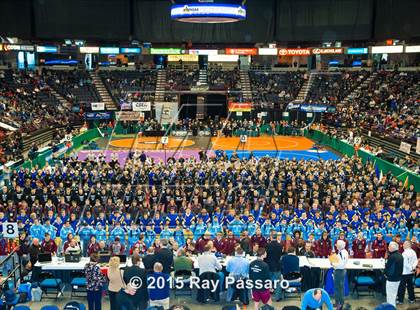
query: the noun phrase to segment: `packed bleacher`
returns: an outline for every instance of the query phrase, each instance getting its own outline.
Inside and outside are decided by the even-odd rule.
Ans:
[[[233,92],[241,90],[240,83],[240,73],[238,69],[226,70],[220,67],[210,67],[208,70],[208,83],[211,90],[228,90]]]
[[[339,126],[344,123],[349,127],[363,127],[373,132],[379,133],[400,140],[405,140],[411,142],[415,142],[419,134],[419,111],[420,89],[419,82],[420,72],[381,71],[376,73],[373,79],[358,92],[356,97],[351,99],[346,105],[339,107],[335,119],[335,124]]]
[[[51,89],[47,82],[49,78],[41,72],[5,70],[0,72],[0,120],[20,130],[21,132],[28,133],[50,126],[57,125],[64,125],[78,116],[70,111],[68,106],[61,104],[57,98],[51,93]]]
[[[165,91],[174,91],[191,90],[191,87],[197,85],[199,77],[199,70],[184,70],[168,69],[166,72],[166,82]]]
[[[138,70],[134,71],[124,70],[105,70],[98,72],[107,89],[116,102],[129,101],[149,101],[154,97],[154,93],[156,86],[156,71],[152,70]]]
[[[296,98],[302,86],[304,81],[303,77],[304,73],[302,72],[279,72],[251,71],[249,72],[253,95],[254,102],[257,103],[271,102],[276,103],[288,103]]]

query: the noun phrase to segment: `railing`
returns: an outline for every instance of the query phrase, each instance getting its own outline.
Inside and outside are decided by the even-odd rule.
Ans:
[[[21,264],[21,259],[19,255],[17,253],[17,249],[14,249],[9,255],[0,262],[0,271],[3,270],[3,271],[7,269],[8,273],[6,277],[2,277],[0,283],[0,291],[4,291],[8,289],[15,288],[17,287],[17,284],[20,279],[22,267]],[[10,287],[10,280],[13,280],[13,287]],[[8,267],[11,265],[11,266],[10,270]]]

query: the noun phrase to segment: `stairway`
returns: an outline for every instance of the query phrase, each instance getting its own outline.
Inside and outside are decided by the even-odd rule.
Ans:
[[[357,97],[361,92],[363,88],[367,88],[371,81],[375,79],[377,75],[377,72],[374,72],[365,79],[351,92],[345,97],[341,103],[343,105],[347,105],[352,99]]]
[[[199,81],[200,85],[207,85],[208,83],[208,79],[207,70],[205,69],[200,69],[199,74]]]
[[[50,88],[50,90],[51,94],[55,96],[62,106],[68,107],[69,109],[73,108],[71,106],[71,103],[60,94],[57,92],[52,88]]]
[[[249,77],[249,75],[248,71],[242,70],[240,72],[240,85],[242,92],[244,101],[252,101],[253,98],[252,93],[252,89]]]
[[[118,109],[118,107],[110,95],[108,91],[102,81],[102,80],[97,73],[98,72],[90,71],[90,75],[93,81],[93,83],[100,97],[102,102],[104,102],[106,110],[111,111],[119,110]]]
[[[165,96],[166,78],[166,70],[158,70],[157,77],[157,79],[155,91],[155,102],[161,102],[165,101]]]
[[[315,74],[316,73],[310,72],[309,74],[309,78],[305,81],[300,90],[297,97],[296,98],[293,102],[296,103],[303,103],[306,99],[310,89],[311,89],[313,82],[313,78]]]

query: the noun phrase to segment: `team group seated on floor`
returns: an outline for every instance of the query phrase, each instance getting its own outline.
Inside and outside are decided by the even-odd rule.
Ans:
[[[228,159],[223,152],[217,152],[217,157],[200,162],[194,159],[170,159],[167,164],[155,162],[144,154],[135,152],[121,167],[116,156],[108,164],[103,156],[90,154],[85,161],[79,161],[74,156],[65,159],[54,167],[48,165],[41,169],[22,169],[13,173],[10,179],[11,184],[2,188],[0,196],[0,222],[17,221],[21,235],[18,242],[23,252],[37,238],[41,246],[52,247],[54,253],[62,253],[75,244],[73,239],[77,234],[83,254],[89,254],[101,247],[109,248],[114,253],[131,253],[137,245],[141,253],[156,245],[159,239],[166,239],[191,254],[202,252],[206,236],[214,239],[216,251],[223,255],[233,255],[236,244],[240,244],[247,253],[252,254],[265,245],[273,232],[279,233],[286,248],[293,246],[299,254],[309,243],[316,257],[326,257],[333,252],[336,241],[343,238],[353,257],[385,257],[386,244],[395,239],[402,247],[403,240],[411,240],[417,248],[420,232],[418,216],[420,200],[412,185],[407,187],[391,175],[378,176],[372,163],[364,165],[358,158],[345,158],[335,161],[302,161],[265,158],[258,160],[252,157],[240,160],[235,153]],[[3,242],[0,247],[3,255],[8,252],[7,243]]]

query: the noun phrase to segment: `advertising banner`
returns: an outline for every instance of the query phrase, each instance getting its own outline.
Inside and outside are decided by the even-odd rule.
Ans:
[[[98,103],[91,103],[91,107],[92,111],[101,111],[105,110],[105,103],[101,102],[96,102]]]
[[[420,137],[417,137],[416,152],[418,154],[420,154]]]
[[[343,54],[344,52],[344,48],[313,48],[312,50],[312,54],[316,55],[333,54]]]
[[[154,104],[155,108],[155,112],[156,118],[161,124],[168,124],[173,123],[178,121],[178,102],[155,102]]]
[[[229,102],[228,104],[228,108],[230,112],[250,112],[252,109],[252,102],[243,102],[239,103],[233,102]]]
[[[144,118],[144,113],[140,112],[128,111],[121,111],[116,113],[116,117],[118,121],[136,121],[143,120]]]
[[[278,51],[278,55],[281,56],[307,56],[311,55],[311,50],[308,48],[279,48]]]
[[[259,48],[258,50],[258,54],[261,55],[277,55],[278,53],[277,48]]]
[[[131,102],[125,102],[120,105],[121,109],[122,110],[126,110],[124,111],[128,110],[132,110],[132,106]]]
[[[84,115],[86,120],[107,120],[111,119],[112,113],[110,112],[86,112]]]
[[[405,142],[401,142],[400,147],[400,149],[401,151],[406,153],[409,154],[411,149],[411,144]]]
[[[135,111],[150,111],[151,109],[151,102],[132,102],[132,110]]]
[[[198,55],[192,54],[184,54],[182,55],[168,55],[168,62],[179,62],[180,60],[184,62],[198,62]]]
[[[251,56],[259,54],[257,48],[226,48],[225,52],[227,56],[228,55],[251,55]]]

